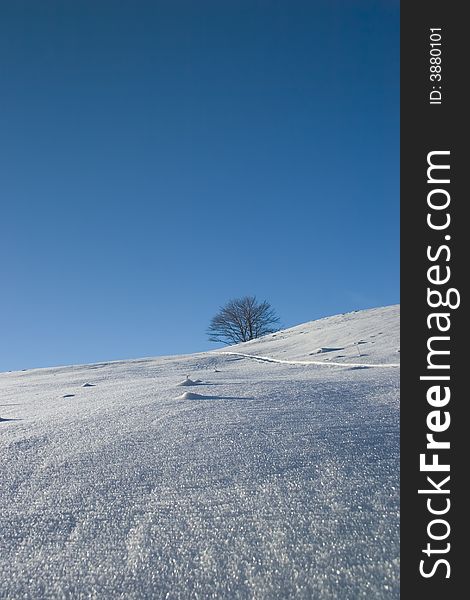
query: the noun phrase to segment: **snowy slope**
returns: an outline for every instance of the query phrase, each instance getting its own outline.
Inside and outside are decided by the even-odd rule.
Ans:
[[[396,366],[399,362],[399,305],[347,313],[314,321],[288,329],[248,342],[231,347],[229,351],[261,356],[268,356],[278,360],[306,363],[352,363],[362,365],[385,365]]]
[[[316,598],[320,599],[398,598],[399,453],[398,410],[399,369],[397,365],[399,307],[388,307],[318,320],[226,351],[288,361],[319,361],[327,364],[288,364],[224,354],[220,351],[183,356],[35,370],[0,374],[0,599],[85,598]],[[195,384],[182,386],[188,375]],[[356,363],[389,366],[358,367]]]

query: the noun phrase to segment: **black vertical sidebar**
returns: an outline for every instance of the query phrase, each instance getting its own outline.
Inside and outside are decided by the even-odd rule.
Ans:
[[[469,398],[464,386],[464,373],[470,370],[470,354],[467,341],[466,306],[470,235],[464,213],[470,195],[464,189],[464,182],[470,169],[466,166],[468,121],[464,88],[470,76],[467,26],[463,15],[464,3],[429,0],[425,2],[401,2],[401,373],[401,597],[405,599],[461,598],[465,596],[470,569],[467,565],[467,522],[464,513],[470,502],[465,490],[468,469],[465,464],[470,454],[470,421],[466,419],[466,408]],[[424,453],[428,464],[435,458],[439,465],[450,464],[449,472],[420,470],[420,455]],[[431,399],[439,400],[448,386],[451,400],[430,406],[427,395],[430,386],[441,386]],[[427,449],[427,434],[433,434],[434,441],[449,442],[451,448]],[[443,297],[442,305],[431,307],[428,288],[437,292],[431,295],[431,303],[439,305],[439,291]],[[429,354],[429,343],[432,350],[449,350],[449,354]],[[419,379],[421,377],[448,376],[448,380]],[[438,167],[428,173],[428,159]],[[451,308],[444,303],[455,306],[460,295],[460,307]],[[429,317],[434,313],[442,317]]]

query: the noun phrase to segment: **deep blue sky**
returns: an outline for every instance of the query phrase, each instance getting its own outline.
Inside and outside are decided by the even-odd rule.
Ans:
[[[399,302],[399,2],[394,0],[302,1],[246,0],[90,1],[18,0],[0,3],[0,191],[1,213],[0,370],[198,351],[214,347],[204,334],[210,318],[221,304],[237,295],[254,294],[273,303],[285,327],[340,312]]]

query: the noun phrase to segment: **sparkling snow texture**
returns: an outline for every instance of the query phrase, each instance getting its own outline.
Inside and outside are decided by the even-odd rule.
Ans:
[[[0,374],[0,599],[160,599],[300,598],[313,599],[399,598],[399,367],[366,367],[399,363],[399,307],[395,306],[336,316],[306,324],[227,350],[265,357],[261,360],[216,351],[193,355],[34,370]],[[187,374],[193,381],[199,380],[196,394],[180,390]],[[325,365],[268,362],[265,358],[285,361],[321,361]]]

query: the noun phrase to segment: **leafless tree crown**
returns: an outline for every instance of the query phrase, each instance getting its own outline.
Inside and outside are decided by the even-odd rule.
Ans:
[[[251,340],[276,331],[279,329],[278,325],[279,319],[270,304],[266,301],[260,302],[253,296],[244,296],[246,297],[231,300],[212,318],[208,330],[209,340],[229,344],[239,343]]]

